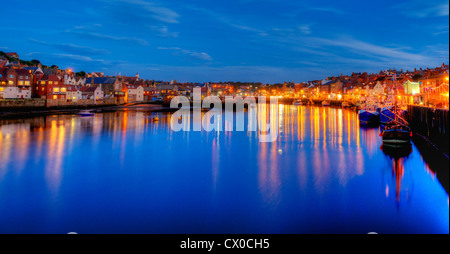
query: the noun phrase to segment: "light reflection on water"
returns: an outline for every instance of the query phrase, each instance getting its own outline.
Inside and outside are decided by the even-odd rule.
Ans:
[[[365,233],[369,232],[390,233],[448,233],[448,195],[415,147],[402,157],[391,156],[382,149],[378,128],[360,128],[357,114],[349,110],[317,107],[280,106],[274,111],[278,113],[279,138],[275,143],[259,143],[259,137],[263,132],[244,131],[202,132],[174,132],[170,127],[171,114],[131,110],[97,114],[93,117],[81,117],[74,115],[59,115],[17,120],[0,120],[0,233],[64,233],[73,231],[81,233]],[[267,122],[272,115],[269,109],[258,107],[258,123]],[[184,114],[181,121],[192,127],[194,119],[191,114]],[[223,117],[223,126],[234,127]],[[257,125],[245,115],[246,123]],[[159,115],[159,123],[152,120],[154,115]]]

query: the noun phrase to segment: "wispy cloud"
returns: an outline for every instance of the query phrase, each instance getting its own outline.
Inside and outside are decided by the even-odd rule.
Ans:
[[[393,59],[399,59],[409,61],[418,62],[428,59],[425,56],[418,54],[411,53],[396,49],[381,46],[358,40],[350,38],[329,39],[319,38],[312,39],[319,45],[328,46],[334,46],[344,48],[352,51],[359,54],[372,57],[385,57]]]
[[[192,59],[202,60],[207,61],[212,61],[213,59],[210,55],[204,52],[200,52],[192,50],[183,49],[178,47],[159,47],[156,49],[161,50],[167,50],[172,51],[174,55],[183,55],[187,56]]]
[[[91,39],[104,40],[120,42],[124,42],[143,46],[148,46],[149,44],[146,40],[138,38],[128,37],[120,37],[107,34],[96,33],[92,32],[80,32],[76,33],[78,37],[82,38]]]
[[[333,13],[338,15],[342,15],[346,13],[340,10],[335,8],[319,7],[309,7],[306,9],[313,11],[326,12]]]
[[[398,4],[393,6],[394,10],[399,10],[402,14],[406,16],[419,18],[436,17],[449,16],[449,2],[446,0],[426,0],[428,1],[420,0],[415,0],[413,1],[409,1],[405,3]]]
[[[86,62],[103,62],[103,60],[99,59],[94,59],[90,57],[78,55],[68,54],[55,54],[57,53],[51,55],[55,56],[54,57],[67,59],[79,61]]]
[[[110,52],[104,49],[99,49],[88,47],[72,44],[58,43],[54,43],[41,41],[31,38],[29,40],[34,43],[42,45],[46,45],[59,50],[70,53],[80,55],[101,55],[110,54]]]
[[[101,0],[105,5],[107,10],[115,17],[117,17],[117,21],[122,22],[132,22],[132,23],[145,21],[150,19],[166,23],[179,23],[178,19],[180,16],[179,14],[171,9],[164,6],[160,3],[152,2],[141,0]]]
[[[185,8],[201,13],[202,15],[206,15],[209,18],[216,21],[238,30],[247,31],[257,35],[261,37],[265,37],[268,36],[268,32],[263,29],[257,28],[254,26],[250,25],[246,22],[239,18],[235,16],[226,15],[226,14],[216,11],[195,6],[190,5],[186,5]]]
[[[179,33],[177,32],[170,32],[168,27],[166,26],[148,26],[149,28],[155,32],[158,37],[170,37],[174,38],[178,37]]]

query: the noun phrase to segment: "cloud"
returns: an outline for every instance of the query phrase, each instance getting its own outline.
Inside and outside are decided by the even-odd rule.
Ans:
[[[380,46],[350,38],[329,39],[319,38],[312,39],[319,45],[326,46],[334,46],[344,48],[352,51],[359,54],[367,56],[376,57],[384,57],[394,59],[398,59],[417,62],[423,61],[428,58],[419,54],[409,53],[401,50]]]
[[[30,38],[29,40],[34,43],[42,45],[46,45],[62,51],[74,54],[81,55],[103,55],[110,54],[110,52],[106,50],[102,49],[98,49],[89,47],[82,46],[73,44],[55,43],[41,41]]]
[[[198,12],[211,18],[214,20],[239,30],[246,31],[257,34],[259,36],[264,37],[268,36],[268,34],[265,30],[253,27],[240,20],[235,16],[231,16],[218,12],[212,10],[194,6],[190,5],[186,5],[185,8]]]
[[[172,51],[174,55],[183,55],[187,56],[192,59],[202,60],[207,61],[212,61],[213,59],[210,55],[204,52],[199,52],[192,50],[183,49],[178,47],[159,47],[156,49],[163,50],[167,50]]]
[[[298,27],[299,31],[304,34],[307,35],[312,33],[311,29],[309,25],[302,25]]]
[[[308,7],[309,10],[313,11],[328,12],[333,13],[338,15],[342,15],[346,13],[338,9],[333,8],[319,7]]]
[[[236,24],[231,23],[225,20],[223,20],[223,22],[229,24],[231,26],[240,30],[253,32],[259,35],[260,36],[264,36],[262,37],[268,36],[268,33],[263,30],[254,28],[249,26],[247,26]]]
[[[55,56],[53,57],[68,59],[85,62],[103,62],[103,60],[94,60],[93,58],[79,55],[67,54],[55,54],[57,53],[51,55]]]
[[[448,1],[436,0],[430,0],[426,1],[418,0],[414,0],[416,1],[411,1],[393,6],[394,9],[399,10],[402,14],[406,16],[418,18],[437,17],[449,16],[449,5]]]
[[[156,35],[160,37],[170,37],[174,38],[178,37],[179,32],[170,32],[167,26],[149,26],[149,28],[157,33]]]
[[[92,32],[80,32],[76,33],[78,37],[90,39],[105,40],[111,41],[122,42],[130,43],[143,46],[148,46],[149,44],[146,40],[138,38],[128,37],[121,37],[105,34],[96,33]]]
[[[149,2],[141,0],[101,0],[106,7],[107,11],[115,17],[116,21],[128,23],[139,23],[151,20],[155,20],[160,22],[169,23],[179,23],[178,19],[180,16],[178,13],[168,8],[154,2]]]

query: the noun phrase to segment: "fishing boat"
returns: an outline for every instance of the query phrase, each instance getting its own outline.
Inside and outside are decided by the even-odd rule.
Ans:
[[[323,101],[322,104],[322,106],[330,106],[330,102],[328,101]]]
[[[397,103],[396,96],[394,96],[394,101],[393,110],[389,110],[391,114],[393,114],[394,119],[393,119],[387,123],[383,131],[380,135],[382,136],[383,142],[383,146],[400,147],[411,146],[411,139],[413,134],[408,126],[408,122],[404,119],[402,111]],[[395,90],[395,95],[397,95],[397,90]]]
[[[381,135],[383,140],[383,146],[396,147],[402,147],[409,146],[411,145],[411,141],[412,133],[408,127],[401,124],[395,122],[395,121],[391,121],[393,122],[388,123],[383,131]]]
[[[378,106],[376,102],[370,97],[368,97],[365,102],[364,104],[360,105],[360,109],[358,114],[359,116],[359,120],[361,124],[370,125],[375,125],[379,124],[380,120],[380,111],[378,110]]]
[[[365,124],[378,124],[380,120],[380,113],[375,110],[361,109],[358,114],[360,123]]]

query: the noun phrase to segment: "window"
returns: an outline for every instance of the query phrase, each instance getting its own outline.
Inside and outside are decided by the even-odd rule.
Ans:
[[[53,84],[53,81],[48,81],[48,84],[51,85]]]
[[[14,78],[14,75],[10,75],[10,78]]]
[[[41,81],[41,85],[45,85],[45,81]]]
[[[59,83],[56,81],[53,83],[56,85]]]
[[[60,89],[58,88],[54,88],[53,91],[55,93],[59,92]]]
[[[28,80],[30,78],[27,76],[24,78]]]
[[[8,81],[9,86],[10,85],[14,85],[14,81]]]
[[[3,92],[4,90],[4,88],[2,87],[0,87],[0,92]]]
[[[53,99],[57,99],[57,95],[53,95]]]
[[[44,89],[46,88],[42,87],[42,91],[46,90]]]
[[[25,86],[30,86],[30,81],[25,81],[24,85],[25,83]]]
[[[61,88],[61,92],[66,92],[66,88]]]
[[[19,86],[23,86],[23,81],[19,81],[18,84]]]

